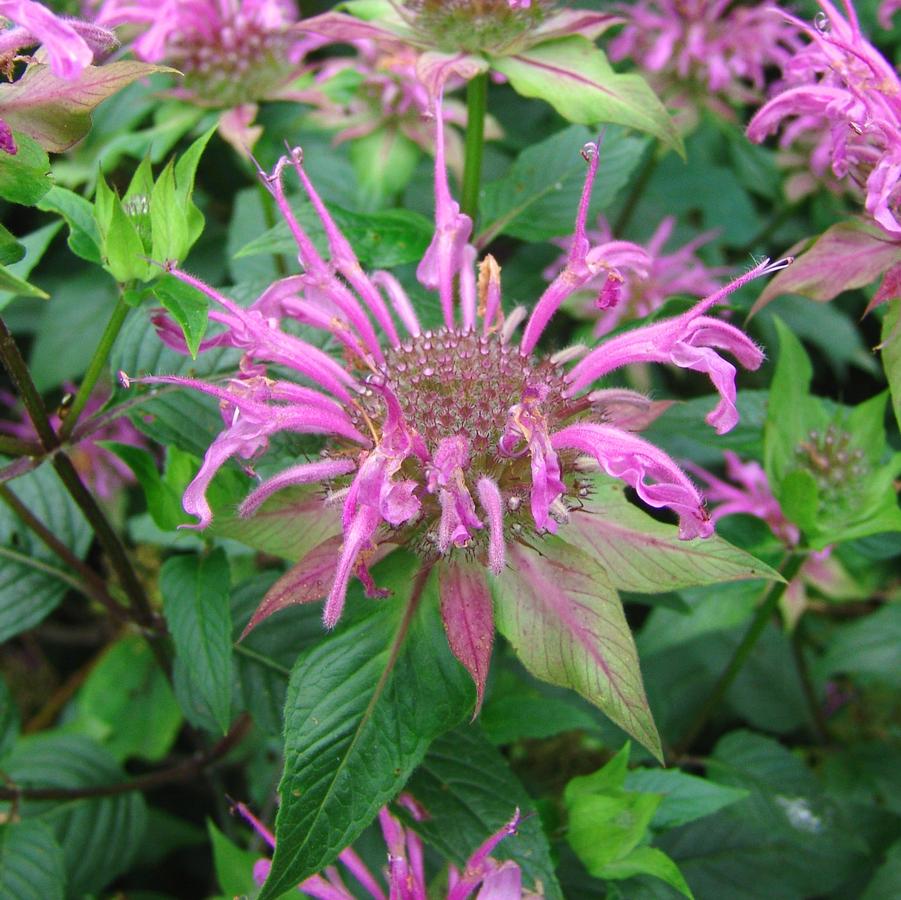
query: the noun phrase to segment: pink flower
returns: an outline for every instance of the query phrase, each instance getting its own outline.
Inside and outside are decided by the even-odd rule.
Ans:
[[[76,469],[88,485],[103,499],[110,500],[124,485],[134,483],[135,479],[131,470],[119,457],[96,442],[101,441],[112,441],[139,447],[147,447],[147,441],[125,416],[104,417],[101,411],[109,399],[110,389],[99,388],[89,399],[83,410],[83,419],[75,430],[75,442],[69,452]],[[35,441],[37,437],[33,424],[25,413],[21,412],[19,421],[0,421],[0,431],[26,441]],[[12,410],[18,409],[18,399],[12,395],[0,390],[0,401]],[[62,423],[61,415],[57,411],[50,416],[50,425],[57,431]],[[68,395],[73,396],[77,387],[70,382],[62,385]],[[80,441],[78,435],[87,433]]]
[[[781,65],[789,59],[798,45],[794,29],[778,18],[770,16],[764,6],[735,5],[731,0],[640,0],[632,5],[620,5],[617,10],[627,21],[626,27],[610,42],[609,53],[612,60],[632,59],[641,69],[653,76],[652,81],[665,97],[681,106],[708,103],[722,114],[732,115],[728,103],[746,103],[759,101],[767,81],[767,68]]]
[[[847,19],[827,0],[820,0],[821,11],[814,27],[774,9],[771,15],[782,15],[804,32],[811,41],[783,64],[784,79],[778,92],[756,113],[748,127],[748,138],[757,142],[782,127],[780,146],[787,147],[801,137],[817,136],[811,158],[811,165],[816,174],[823,174],[829,164],[835,177],[849,180],[865,194],[865,209],[890,236],[901,237],[901,222],[898,218],[901,189],[901,83],[892,65],[863,37],[851,2],[843,3]]]
[[[716,278],[729,270],[722,268],[708,268],[694,251],[713,238],[712,234],[701,235],[672,253],[664,254],[663,249],[672,233],[675,222],[673,217],[665,217],[644,247],[631,242],[614,240],[610,226],[604,217],[599,216],[596,229],[585,232],[592,244],[592,256],[601,269],[577,296],[585,295],[586,302],[582,304],[587,315],[598,320],[595,333],[598,338],[612,331],[625,321],[645,317],[658,309],[668,298],[681,294],[703,297],[716,291],[719,285]],[[565,266],[565,255],[545,270],[545,277],[550,281]],[[556,243],[568,250],[570,241],[563,240]]]
[[[516,809],[512,819],[487,839],[468,858],[462,871],[452,864],[448,866],[448,889],[445,900],[467,900],[480,887],[476,900],[537,900],[541,895],[523,888],[521,868],[512,861],[500,862],[489,855],[504,838],[515,834],[520,821],[520,811]],[[423,843],[413,829],[407,828],[386,807],[379,811],[379,820],[387,851],[387,863],[384,874],[390,897],[406,900],[424,900],[433,895],[429,890],[426,875]],[[353,900],[357,895],[347,889],[336,866],[330,866],[322,874],[313,876],[298,885],[298,890],[318,900]],[[364,891],[375,900],[385,900],[386,895],[379,881],[351,847],[339,853],[338,860]],[[250,823],[271,849],[275,848],[275,837],[241,802],[234,809]],[[409,795],[403,794],[396,800],[417,822],[427,819],[429,814]],[[254,878],[261,886],[269,875],[270,861],[264,858],[254,867]]]
[[[265,451],[271,437],[281,431],[320,435],[326,444],[322,459],[298,464],[257,486],[241,507],[247,515],[284,485],[325,482],[334,502],[340,501],[343,544],[337,551],[323,617],[328,628],[339,620],[352,574],[374,592],[367,565],[380,543],[406,545],[443,571],[453,572],[461,550],[503,579],[510,542],[524,544],[560,527],[583,508],[584,457],[634,488],[646,503],[675,511],[683,539],[708,536],[713,530],[700,493],[671,458],[629,430],[645,414],[632,397],[593,392],[596,379],[633,362],[662,362],[708,374],[721,398],[708,420],[720,433],[736,424],[734,369],[719,353],[730,352],[747,368],[757,368],[764,355],[740,330],[708,315],[717,302],[748,281],[782,266],[765,262],[678,317],[639,328],[604,343],[567,371],[568,353],[549,357],[535,353],[536,344],[558,305],[597,276],[601,266],[584,226],[600,155],[593,143],[585,154],[589,167],[567,261],[528,317],[522,307],[504,315],[498,266],[489,256],[476,279],[470,221],[450,194],[446,175],[441,109],[439,104],[435,172],[436,222],[435,235],[417,270],[420,282],[438,295],[445,326],[424,332],[408,295],[389,272],[366,274],[309,180],[300,150],[281,160],[265,181],[295,237],[304,273],[275,282],[247,309],[183,271],[172,273],[206,293],[215,305],[209,319],[225,329],[204,346],[227,344],[245,351],[242,369],[224,384],[208,384],[183,377],[155,376],[142,381],[183,384],[218,398],[225,425],[184,496],[184,507],[203,529],[213,518],[205,493],[214,473],[232,457],[251,459]],[[481,700],[485,672],[493,631],[487,583],[477,568],[476,584],[467,588],[467,610],[456,608],[464,593],[451,590],[443,611],[452,649],[476,678]],[[330,261],[323,259],[291,210],[282,181],[286,167],[294,170],[318,215],[329,244]],[[344,349],[343,363],[281,326],[293,320],[332,336]],[[457,618],[479,608],[482,633],[475,643],[455,639]],[[268,364],[304,379],[304,385],[265,373]],[[607,411],[619,404],[630,423],[621,428]],[[161,336],[178,347],[184,344],[165,326]],[[514,343],[515,329],[527,319],[522,341]]]

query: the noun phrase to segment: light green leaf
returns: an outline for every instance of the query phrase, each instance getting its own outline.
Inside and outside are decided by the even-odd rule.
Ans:
[[[177,662],[191,690],[190,694],[224,734],[229,727],[233,660],[232,656],[231,617],[229,601],[230,568],[223,550],[217,549],[205,557],[182,555],[167,560],[161,571],[160,586],[163,597],[164,613],[175,644]],[[185,713],[189,715],[194,711],[186,708]]]
[[[420,148],[396,127],[388,125],[350,142],[349,156],[359,183],[365,194],[365,205],[371,205],[377,208],[398,194],[410,180],[421,156]]]
[[[36,205],[40,210],[55,213],[63,217],[69,228],[68,244],[73,253],[89,262],[101,263],[100,236],[95,218],[92,204],[82,196],[55,184],[40,200]]]
[[[15,155],[0,151],[0,197],[13,203],[29,206],[34,206],[51,187],[49,158],[45,150],[35,141],[24,134],[14,133],[18,149]],[[0,98],[4,86],[0,84]]]
[[[621,880],[641,875],[649,875],[664,881],[685,896],[693,900],[693,894],[675,862],[662,851],[654,847],[642,846],[634,849],[627,855],[606,865],[597,875],[605,880]]]
[[[617,593],[600,563],[582,550],[555,537],[543,538],[539,553],[514,543],[508,548],[508,569],[492,583],[496,604],[496,624],[528,670],[539,679],[574,690],[601,709],[616,724],[650,750],[658,759],[662,757],[659,737],[644,692],[635,645]]]
[[[253,876],[254,863],[259,859],[259,855],[240,848],[233,843],[208,818],[207,829],[212,849],[215,874],[220,889],[227,897],[252,896],[257,889]]]
[[[508,77],[514,90],[527,97],[537,97],[550,103],[564,118],[576,123],[592,125],[608,122],[631,127],[658,137],[663,143],[680,153],[684,152],[681,138],[673,121],[649,85],[640,75],[615,73],[602,50],[585,37],[573,35],[539,44],[514,55],[492,59],[492,67]]]
[[[476,695],[470,678],[449,651],[438,608],[436,573],[432,573],[417,610],[410,616],[410,594],[420,563],[416,558],[397,550],[375,569],[376,583],[392,591],[391,598],[377,602],[363,601],[357,615],[345,613],[345,623],[302,654],[292,673],[285,708],[285,769],[279,789],[281,800],[276,826],[277,844],[271,874],[259,898],[269,900],[320,870],[359,835],[386,802],[394,798],[435,737],[460,723],[472,710]]]

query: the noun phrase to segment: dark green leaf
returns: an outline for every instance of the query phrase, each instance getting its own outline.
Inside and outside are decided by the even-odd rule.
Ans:
[[[539,241],[571,233],[586,172],[586,164],[580,153],[583,144],[598,137],[581,125],[573,125],[529,147],[520,154],[505,176],[484,186],[480,202],[482,229],[477,239],[479,246],[485,246],[500,233],[531,241]],[[609,206],[639,163],[646,143],[643,139],[627,135],[623,129],[611,127],[606,130],[601,149],[600,173],[592,198],[589,220]]]
[[[223,550],[219,549],[204,557],[185,555],[172,558],[164,564],[160,578],[165,614],[176,648],[176,660],[190,686],[192,695],[222,732],[227,732],[230,721],[232,658],[231,617],[229,602],[229,566]]]
[[[99,891],[129,867],[143,838],[146,824],[146,808],[142,796],[135,791],[106,797],[68,801],[24,801],[20,809],[26,822],[37,819],[49,826],[63,849],[67,878],[67,896],[79,897]],[[109,753],[87,738],[76,735],[42,734],[22,739],[4,762],[4,771],[15,784],[36,787],[83,788],[121,783],[126,777]]]
[[[153,284],[153,293],[170,313],[182,329],[186,343],[192,358],[196,358],[199,347],[207,328],[209,303],[207,296],[192,286],[171,275],[167,274]]]
[[[459,723],[471,711],[475,698],[471,680],[449,651],[439,615],[435,572],[426,586],[421,603],[411,619],[406,615],[418,560],[397,550],[374,571],[377,583],[394,591],[391,599],[367,603],[359,614],[300,656],[292,674],[285,707],[285,770],[280,786],[281,803],[276,824],[277,846],[271,875],[259,899],[266,900],[317,872],[357,837],[384,804],[396,795],[435,737]]]
[[[63,851],[49,827],[38,821],[29,820],[0,825],[0,896],[16,900],[64,900],[66,885],[66,876]]]
[[[901,646],[901,604],[891,603],[860,620],[837,628],[818,667],[824,675],[845,674],[857,677],[865,681],[881,682],[896,688],[901,687],[901,668],[899,654]]]
[[[71,586],[72,573],[58,559],[4,504],[0,508],[0,546],[4,554],[0,557],[0,642],[35,626],[54,609]],[[84,556],[91,541],[91,529],[51,468],[43,466],[12,482],[11,488],[20,500],[68,547],[79,556]]]
[[[471,852],[512,817],[514,808],[518,808],[525,817],[515,835],[505,838],[491,854],[498,859],[511,859],[519,864],[525,876],[525,885],[544,887],[541,895],[551,900],[562,897],[555,875],[549,847],[538,816],[530,816],[536,806],[511,770],[506,760],[482,735],[475,725],[464,725],[436,740],[405,788],[427,810],[428,818],[411,824],[441,856],[462,868]]]
[[[18,737],[20,728],[19,713],[14,700],[5,680],[0,676],[0,760],[8,752]]]

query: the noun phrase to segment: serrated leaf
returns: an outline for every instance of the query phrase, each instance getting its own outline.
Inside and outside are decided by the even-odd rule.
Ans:
[[[45,545],[5,505],[0,505],[0,545],[4,551],[0,559],[0,643],[35,626],[53,610],[72,586],[71,573]],[[79,557],[84,556],[91,541],[91,529],[50,466],[43,466],[15,480],[11,487],[18,498],[68,547]]]
[[[186,554],[167,560],[161,571],[160,586],[163,597],[164,612],[176,649],[176,660],[182,667],[193,693],[222,732],[227,732],[230,721],[232,658],[231,615],[229,601],[229,567],[224,551],[217,549],[204,558]]]
[[[683,154],[682,140],[672,119],[644,78],[636,74],[620,74],[614,71],[603,52],[591,41],[578,34],[540,43],[514,55],[492,59],[492,66],[510,79],[511,87],[523,96],[540,98],[551,104],[564,118],[576,123],[592,125],[607,122],[630,127],[654,135],[671,148]]]
[[[276,824],[277,845],[271,873],[259,900],[268,900],[322,869],[366,827],[383,805],[396,795],[435,737],[458,724],[471,710],[475,694],[468,676],[450,653],[439,617],[434,573],[426,585],[418,608],[410,619],[407,611],[419,561],[399,550],[374,569],[376,582],[394,592],[389,600],[365,601],[361,612],[301,655],[292,673],[285,706],[285,768],[280,787],[281,803]]]
[[[169,752],[181,726],[182,717],[168,682],[146,641],[135,635],[127,635],[111,646],[93,668],[77,696],[75,718],[67,724],[67,729],[93,737],[121,761],[137,756],[150,761],[159,761]]]
[[[586,165],[579,151],[585,142],[598,139],[596,135],[583,126],[573,125],[531,146],[522,152],[504,176],[485,185],[480,200],[482,229],[476,240],[483,247],[501,233],[531,241],[538,241],[571,233],[586,172]],[[600,152],[602,177],[598,179],[592,198],[589,220],[609,206],[639,163],[646,140],[626,135],[622,129],[611,127],[606,130]]]
[[[49,827],[38,821],[30,821],[0,824],[0,896],[22,900],[63,900],[66,892],[66,876],[63,851]]]
[[[35,141],[24,134],[15,134],[18,150],[15,155],[0,151],[0,196],[10,202],[27,206],[34,206],[51,187],[49,159],[45,150]],[[5,86],[0,83],[0,98]]]
[[[525,876],[525,883],[534,887],[543,886],[543,896],[549,900],[562,897],[548,843],[538,816],[530,816],[535,804],[511,770],[507,761],[485,738],[476,726],[463,726],[436,739],[405,788],[429,813],[427,820],[409,823],[442,857],[462,867],[470,853],[511,818],[514,808],[518,807],[524,816],[516,834],[504,839],[492,852],[493,858],[517,861]]]
[[[611,720],[650,750],[659,759],[662,755],[659,737],[645,696],[635,645],[618,595],[602,566],[593,557],[555,537],[547,537],[541,542],[540,553],[513,543],[508,549],[508,568],[493,582],[498,630],[506,637],[527,669],[538,678],[576,691],[604,712]]]
[[[350,212],[331,202],[328,210],[355,251],[362,266],[367,269],[386,268],[419,261],[430,243],[434,228],[432,222],[414,211],[399,209],[370,213]],[[258,254],[284,254],[296,256],[297,247],[286,222],[282,221],[240,249],[234,256],[241,258]],[[328,258],[328,246],[323,228],[311,203],[307,201],[293,201],[292,206],[300,222],[321,254]]]
[[[567,541],[592,556],[605,570],[611,582],[617,589],[637,593],[656,593],[705,584],[763,578],[780,580],[780,576],[770,567],[716,535],[704,540],[683,541],[678,538],[678,528],[658,521],[627,501],[621,482],[601,476],[593,478],[593,494],[586,500],[584,509],[573,513],[564,534]]]
[[[206,331],[208,320],[209,300],[205,294],[192,286],[167,273],[153,284],[153,293],[180,326],[192,358],[196,358],[200,345]]]
[[[63,849],[67,878],[67,896],[78,897],[98,892],[129,867],[143,838],[146,824],[146,807],[142,796],[136,791],[115,796],[59,802],[24,800],[20,808],[25,821],[38,820],[50,827]],[[47,733],[23,738],[4,762],[4,771],[13,783],[33,787],[85,788],[119,783],[126,777],[109,753],[95,743],[82,736]]]
[[[58,78],[43,64],[30,64],[23,76],[13,83],[0,85],[0,115],[9,125],[33,139],[49,152],[61,153],[69,149],[91,129],[91,111],[103,101],[136,80],[156,72],[175,72],[173,69],[136,61],[118,61],[99,66],[87,66],[75,82]]]
[[[745,798],[749,793],[744,789],[729,787],[674,769],[646,769],[640,768],[629,771],[623,784],[627,790],[662,795],[662,800],[651,822],[652,827],[659,829],[674,828],[712,814]]]

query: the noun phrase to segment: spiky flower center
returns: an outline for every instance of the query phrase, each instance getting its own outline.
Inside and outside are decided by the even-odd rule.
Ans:
[[[795,452],[796,458],[800,465],[812,474],[818,486],[821,500],[824,504],[835,507],[852,506],[857,495],[856,486],[869,470],[864,451],[852,446],[853,434],[832,424],[823,431],[811,430],[806,439],[799,444]]]
[[[199,96],[218,106],[230,106],[261,99],[284,72],[288,38],[284,32],[268,29],[240,12],[219,26],[203,32],[192,28],[187,28],[172,38],[170,57],[173,64],[185,73],[185,86]]]
[[[553,3],[546,0],[534,0],[528,8],[512,8],[507,0],[405,0],[403,6],[415,16],[415,28],[441,49],[448,52],[472,52],[497,50],[513,43],[523,34],[538,25],[546,16]]]

